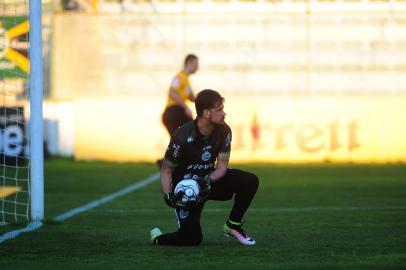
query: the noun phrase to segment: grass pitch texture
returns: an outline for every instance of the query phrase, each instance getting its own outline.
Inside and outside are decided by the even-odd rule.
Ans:
[[[0,244],[0,269],[194,269],[406,269],[406,165],[335,165],[331,164],[311,165],[236,165],[232,167],[253,171],[260,177],[260,188],[246,216],[245,229],[258,241],[255,247],[242,246],[236,241],[223,236],[222,227],[231,206],[231,202],[208,202],[202,216],[204,242],[198,247],[162,247],[152,246],[149,241],[149,230],[157,225],[164,232],[176,230],[177,224],[173,211],[166,206],[161,197],[158,181],[117,199],[72,217],[62,222],[53,222],[52,218],[124,188],[157,172],[156,166],[149,164],[119,164],[99,162],[78,162],[56,159],[45,162],[45,197],[47,221],[43,227]],[[0,234],[20,228],[21,224],[0,225]]]

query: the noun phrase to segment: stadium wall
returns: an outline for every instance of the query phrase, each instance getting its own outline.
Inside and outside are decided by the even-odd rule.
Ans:
[[[100,159],[116,161],[154,161],[163,155],[169,138],[160,120],[170,80],[181,67],[184,55],[189,52],[196,52],[201,58],[199,72],[191,78],[194,90],[212,88],[220,91],[226,98],[227,121],[234,131],[232,161],[237,162],[255,161],[288,162],[406,162],[405,128],[401,121],[406,109],[405,72],[406,68],[404,28],[406,23],[404,12],[383,9],[379,12],[370,12],[363,9],[308,13],[297,9],[293,15],[287,9],[281,13],[253,12],[225,13],[221,12],[169,13],[71,14],[56,14],[53,21],[52,72],[51,100],[48,104],[50,119],[47,129],[50,152],[74,155],[78,159]]]
[[[226,104],[227,122],[233,129],[232,162],[357,162],[361,163],[378,162],[406,162],[406,128],[403,124],[403,116],[406,115],[405,98],[378,97],[374,98],[298,98],[282,97],[278,98],[250,97],[239,98],[227,97]],[[169,138],[160,120],[160,116],[163,106],[163,101],[156,98],[140,98],[100,98],[96,99],[84,98],[77,99],[71,103],[47,103],[45,106],[48,116],[54,116],[47,126],[47,137],[53,144],[54,153],[58,151],[65,155],[71,152],[77,159],[91,160],[95,159],[124,162],[131,161],[154,161],[164,154]]]

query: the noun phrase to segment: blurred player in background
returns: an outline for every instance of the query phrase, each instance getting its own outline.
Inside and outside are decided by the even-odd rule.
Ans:
[[[197,117],[194,121],[190,121],[180,127],[172,134],[161,169],[161,187],[165,202],[171,207],[175,208],[179,228],[176,232],[164,234],[157,228],[151,230],[151,239],[155,245],[199,245],[203,238],[200,222],[201,213],[206,200],[231,200],[234,196],[234,203],[228,218],[224,225],[224,234],[235,238],[244,245],[255,245],[255,240],[247,235],[242,227],[242,219],[258,189],[259,181],[256,175],[241,170],[228,168],[231,149],[232,133],[230,127],[225,123],[224,98],[214,90],[207,89],[198,93],[195,103]],[[173,192],[174,186],[183,179],[194,179],[200,183],[201,189],[201,199],[197,205],[190,206],[176,198]]]
[[[199,67],[198,58],[195,54],[189,54],[185,57],[183,70],[176,74],[172,81],[169,89],[167,101],[165,109],[162,115],[162,121],[171,137],[176,128],[193,119],[192,111],[190,109],[187,104],[187,100],[194,102],[195,96],[192,90],[189,80],[189,75],[196,73]],[[162,160],[158,160],[157,163],[160,168]]]
[[[163,123],[167,129],[170,136],[172,135],[176,128],[189,121],[193,119],[192,112],[186,103],[188,99],[192,102],[196,101],[195,100],[195,96],[192,90],[189,80],[189,75],[196,73],[198,69],[198,57],[193,54],[188,54],[185,58],[184,62],[184,66],[183,70],[178,73],[173,79],[170,86],[166,106],[162,116]]]

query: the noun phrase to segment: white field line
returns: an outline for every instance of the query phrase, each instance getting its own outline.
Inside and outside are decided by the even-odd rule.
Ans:
[[[106,196],[77,208],[75,208],[67,212],[57,216],[53,219],[56,221],[63,221],[71,217],[94,208],[111,201],[117,198],[144,187],[152,182],[156,181],[159,177],[159,173],[156,173],[139,182],[133,184],[123,189]]]
[[[10,239],[11,239],[15,238],[21,234],[26,232],[30,232],[35,230],[39,228],[43,225],[42,222],[38,221],[34,222],[29,223],[25,228],[24,228],[8,232],[0,236],[0,243],[1,243]]]
[[[54,220],[57,221],[63,221],[81,213],[88,211],[94,208],[123,196],[134,191],[138,190],[159,179],[159,173],[156,173],[136,183],[130,185],[125,188],[101,198],[79,207],[73,209],[55,217]],[[30,222],[26,227],[21,229],[8,232],[0,236],[0,243],[1,243],[7,240],[12,239],[23,233],[33,231],[39,229],[43,224],[40,222]]]
[[[326,212],[335,211],[397,211],[401,210],[402,211],[406,210],[406,206],[389,206],[387,207],[322,207],[292,208],[249,208],[247,212],[266,212],[273,213],[296,212],[309,212],[328,211]],[[92,210],[92,212],[97,212],[120,213],[130,213],[167,212],[169,208],[140,208],[136,209],[110,209],[96,210]],[[207,212],[227,212],[231,210],[231,208],[211,208],[207,207],[202,211]]]

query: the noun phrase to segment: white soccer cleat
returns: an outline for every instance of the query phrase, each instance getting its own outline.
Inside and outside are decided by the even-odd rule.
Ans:
[[[150,231],[150,237],[151,241],[153,244],[157,244],[157,242],[155,241],[158,236],[162,235],[162,233],[160,229],[156,227],[154,228]]]
[[[256,242],[253,238],[249,237],[246,233],[241,227],[237,228],[231,228],[226,224],[224,224],[224,235],[228,237],[233,237],[237,239],[241,244],[246,245],[255,245],[256,243]]]

